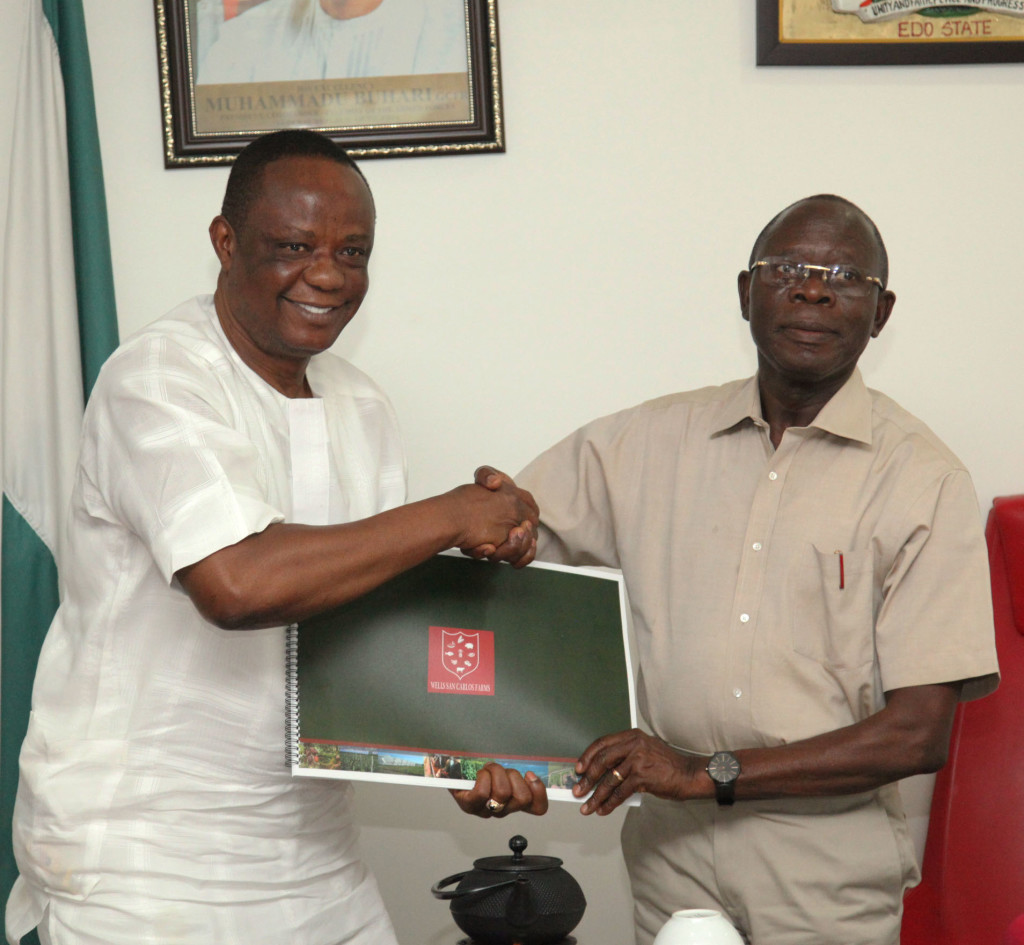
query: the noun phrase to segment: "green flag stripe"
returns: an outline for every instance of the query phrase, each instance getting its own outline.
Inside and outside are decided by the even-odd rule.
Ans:
[[[18,752],[26,731],[33,679],[40,646],[58,605],[56,566],[47,547],[4,496],[2,506],[2,574],[0,586],[18,591],[4,593],[0,602],[2,685],[0,689],[0,743],[4,746],[3,763],[0,767],[0,816],[4,825],[11,823],[18,778]],[[9,829],[0,850],[0,885],[4,900],[17,875]],[[23,945],[30,945],[38,940],[34,933],[22,939]]]
[[[87,400],[101,365],[116,346],[118,341],[107,214],[89,55],[81,0],[43,0],[43,8],[58,45],[65,98],[76,288],[79,318],[84,395]]]

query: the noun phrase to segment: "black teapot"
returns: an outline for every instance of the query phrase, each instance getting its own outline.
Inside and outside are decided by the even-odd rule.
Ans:
[[[546,856],[523,856],[528,841],[518,834],[508,842],[513,856],[486,857],[474,861],[473,870],[455,874],[435,883],[431,890],[435,898],[451,900],[450,909],[455,922],[477,945],[555,945],[565,939],[582,918],[586,903],[581,887],[571,875],[562,868],[562,859]],[[459,885],[453,890],[444,889],[455,882]]]

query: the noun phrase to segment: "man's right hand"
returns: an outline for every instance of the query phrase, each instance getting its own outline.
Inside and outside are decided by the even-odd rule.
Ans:
[[[194,605],[207,620],[224,629],[253,629],[297,622],[358,597],[439,552],[456,546],[473,555],[522,567],[533,560],[536,550],[537,505],[529,493],[516,487],[510,478],[490,468],[478,474],[479,481],[353,522],[320,527],[278,522],[175,572]]]
[[[539,522],[538,506],[530,493],[517,487],[511,477],[489,466],[481,466],[475,472],[474,485],[461,487],[453,492],[469,500],[471,506],[495,510],[499,517],[494,521],[485,524],[496,526],[497,531],[479,532],[480,537],[474,538],[473,532],[467,531],[457,544],[464,554],[474,558],[487,558],[492,561],[505,561],[517,568],[527,565],[534,559],[536,552],[536,529]]]

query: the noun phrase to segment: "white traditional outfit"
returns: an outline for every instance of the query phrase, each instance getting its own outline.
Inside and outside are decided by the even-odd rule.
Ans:
[[[37,673],[14,818],[14,845],[21,875],[8,902],[7,933],[13,942],[35,925],[52,945],[140,945],[144,943],[378,945],[396,941],[372,876],[360,860],[349,812],[351,787],[343,782],[291,778],[285,763],[285,630],[223,631],[204,620],[174,577],[177,571],[276,522],[339,523],[365,518],[405,501],[404,460],[392,407],[377,385],[350,364],[328,352],[311,359],[307,373],[314,399],[286,399],[245,365],[225,338],[209,296],[190,300],[126,342],[105,365],[88,404],[69,524],[70,553],[62,576],[63,600],[44,644]]]
[[[468,67],[466,18],[463,0],[385,0],[371,13],[347,19],[335,19],[323,10],[319,0],[268,0],[219,25],[217,35],[200,62],[196,83],[207,84],[297,81],[466,72]]]

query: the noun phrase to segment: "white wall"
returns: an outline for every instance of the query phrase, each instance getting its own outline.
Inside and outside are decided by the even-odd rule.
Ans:
[[[1019,65],[813,69],[755,67],[754,4],[652,0],[628,5],[601,0],[502,0],[500,18],[508,153],[363,162],[380,212],[370,296],[338,347],[389,389],[404,425],[414,498],[451,487],[484,460],[514,472],[545,446],[589,418],[658,394],[749,374],[754,368],[753,350],[737,307],[734,285],[758,228],[780,207],[812,192],[835,191],[863,205],[887,238],[898,301],[892,321],[861,361],[867,380],[928,421],[973,471],[983,510],[995,495],[1023,491],[1021,253],[1024,246],[1024,192],[1019,181],[1022,132]],[[85,0],[99,114],[122,336],[189,295],[212,289],[217,267],[204,232],[222,197],[227,168],[164,170],[152,7],[136,0]],[[478,822],[458,815],[444,791],[358,787],[366,851],[375,866],[405,945],[440,945],[456,939],[445,905],[429,897],[430,883],[484,855],[502,853],[512,832],[526,833],[532,852],[563,856],[591,903],[577,934],[582,945],[629,942],[629,899],[616,845],[620,817],[581,819],[572,805],[560,805],[542,821]],[[916,787],[913,803],[920,842],[928,790]]]

